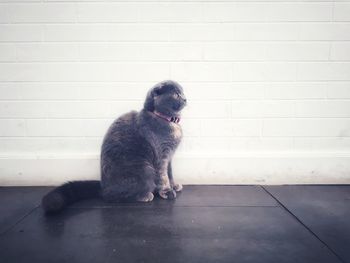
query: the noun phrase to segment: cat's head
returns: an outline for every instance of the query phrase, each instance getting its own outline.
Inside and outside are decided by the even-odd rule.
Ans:
[[[184,94],[183,89],[176,81],[167,80],[156,84],[148,93],[144,105],[144,109],[148,111],[154,112],[158,112],[167,116],[172,116],[179,117],[181,110],[185,107],[187,102]]]

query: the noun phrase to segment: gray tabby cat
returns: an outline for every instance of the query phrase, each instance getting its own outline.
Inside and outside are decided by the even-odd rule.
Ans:
[[[104,138],[101,151],[101,181],[81,181],[69,182],[56,188],[43,197],[42,204],[44,211],[48,213],[58,212],[68,205],[79,200],[100,196],[107,202],[127,202],[131,201],[148,202],[152,201],[155,193],[165,199],[175,199],[177,192],[182,190],[182,185],[175,183],[173,176],[171,162],[174,153],[182,138],[182,131],[179,123],[181,110],[186,106],[186,99],[182,88],[178,83],[169,80],[158,83],[148,92],[143,109],[139,112],[133,111],[123,115],[113,122]]]

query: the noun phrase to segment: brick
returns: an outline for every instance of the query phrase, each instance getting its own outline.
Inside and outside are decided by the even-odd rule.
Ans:
[[[42,119],[27,119],[26,122],[27,131],[27,135],[33,137],[49,137],[56,136],[69,137],[76,136],[80,137],[84,136],[103,137],[107,129],[112,122],[112,120],[108,119],[90,119],[85,120],[81,119],[50,119],[46,120]]]
[[[197,83],[193,82],[189,83],[183,82],[183,84],[185,91],[190,103],[191,103],[191,100],[206,100],[209,98],[213,100],[225,100],[230,99],[234,100],[239,99],[260,99],[264,97],[264,83],[254,82],[244,82],[222,83],[218,82],[208,83]]]
[[[332,16],[332,3],[306,3],[308,2],[300,3],[295,2],[277,3],[268,2],[264,3],[223,2],[219,3],[203,3],[203,17],[205,21],[212,22],[230,22],[253,21],[298,21],[329,21]]]
[[[288,61],[328,60],[330,44],[326,43],[318,42],[294,43],[281,43],[251,42],[220,42],[206,43],[204,46],[204,58],[207,60],[224,60],[228,61],[247,60],[245,61],[254,60],[265,60]]]
[[[350,40],[350,23],[303,23],[299,25],[299,33],[298,40]]]
[[[272,117],[294,117],[294,101],[275,101],[271,100],[267,101],[266,100],[250,101],[246,100],[244,101],[232,101],[232,116],[235,118],[252,118],[267,117],[265,118]]]
[[[290,23],[239,23],[235,25],[235,34],[234,39],[237,40],[297,40],[299,33],[299,28],[298,24]]]
[[[26,134],[25,125],[25,121],[20,119],[0,119],[0,136],[25,136]]]
[[[342,99],[350,98],[350,82],[328,82],[327,91],[326,89],[327,96],[328,98],[333,99]]]
[[[135,22],[138,18],[137,5],[130,3],[105,3],[91,2],[93,3],[81,2],[83,3],[78,3],[77,8],[78,18],[79,22]]]
[[[195,3],[187,2],[180,2],[178,3],[174,2],[170,3],[154,2],[148,3],[142,3],[137,4],[138,21],[145,22],[196,22],[201,21],[202,15],[201,9],[199,5]]]
[[[142,53],[139,59],[150,61],[154,60],[159,61],[197,61],[202,59],[202,48],[200,44],[196,43],[185,42],[185,43],[180,42],[176,43],[166,42],[168,43],[143,43],[138,47]]]
[[[287,63],[283,62],[279,63],[278,62],[274,63],[269,63],[263,62],[265,63],[243,62],[234,62],[234,68],[233,73],[234,71],[233,79],[237,81],[292,81],[296,79],[296,73],[297,67],[296,63]]]
[[[333,10],[334,17],[334,21],[350,21],[350,4],[346,2],[335,2],[334,5],[334,12]]]
[[[12,62],[16,60],[16,53],[14,45],[8,44],[0,44],[0,62]]]
[[[1,4],[0,7],[0,23],[10,23],[11,21],[11,16],[9,10],[9,5],[5,4]]]
[[[314,138],[306,137],[297,137],[299,138],[294,138],[294,150],[299,151],[330,152],[347,152],[350,146],[350,138],[344,137],[333,137],[335,138],[329,137],[318,137]]]
[[[283,151],[286,152],[291,151],[293,148],[293,138],[275,138],[269,137],[271,138],[257,137],[252,137],[247,139],[246,140],[246,151],[263,152]]]
[[[18,83],[1,83],[0,81],[0,100],[15,100],[20,98],[20,88]]]
[[[201,17],[200,7],[198,9],[198,4],[188,3],[160,3],[152,2],[148,3],[78,3],[78,9],[79,21],[84,22],[136,22],[134,21],[143,22],[176,22],[180,21],[187,22],[200,21]]]
[[[199,81],[197,80],[204,81],[230,81],[232,77],[232,65],[229,63],[203,63],[200,62],[196,63],[171,63],[171,78],[181,81]]]
[[[26,137],[12,137],[10,138],[0,138],[0,151],[4,154],[29,153],[38,152],[42,152],[48,149],[48,141],[52,138],[31,138],[33,139]]]
[[[78,154],[76,153],[84,154],[87,152],[98,152],[100,147],[92,146],[94,141],[101,141],[97,139],[93,139],[70,137],[13,137],[11,138],[0,138],[0,151],[6,154],[16,154],[21,153],[34,154],[32,153],[41,154],[45,154],[49,153],[54,154]]]
[[[272,43],[267,45],[267,60],[290,61],[298,61],[319,60],[324,61],[328,60],[330,44],[326,43],[314,42],[306,42],[302,43]]]
[[[269,83],[266,83],[265,88],[265,98],[270,99],[318,99],[325,98],[326,96],[327,83],[323,82],[273,82]]]
[[[167,41],[169,38],[169,26],[165,25],[143,24],[93,24],[71,24],[67,25],[63,24],[51,24],[45,25],[43,36],[45,41]]]
[[[332,3],[310,2],[286,2],[284,3],[270,3],[266,4],[266,16],[268,21],[331,21],[332,17]]]
[[[46,81],[158,81],[163,79],[167,79],[170,77],[169,72],[169,65],[161,63],[110,63],[97,62],[93,63],[67,63],[45,64],[36,65],[43,67],[43,73],[42,78]]]
[[[127,61],[173,61],[196,60],[200,60],[202,55],[201,47],[199,44],[187,43],[150,43],[146,42],[136,43],[130,42],[128,43],[89,43],[79,44],[79,52],[80,60],[85,61],[118,61],[122,60]]]
[[[241,43],[233,42],[212,42],[204,44],[204,59],[207,60],[233,61],[242,60],[262,60],[267,59],[267,45],[263,43],[259,43],[245,42]]]
[[[350,101],[333,100],[331,101],[299,101],[295,102],[296,104],[296,117],[324,117],[329,118],[346,117],[350,117]]]
[[[53,61],[79,61],[78,48],[78,44],[62,43],[24,43],[26,44],[21,43],[16,45],[16,57],[19,62],[33,62],[40,61],[38,62]]]
[[[330,59],[332,60],[339,61],[349,61],[350,59],[350,44],[347,42],[333,42],[331,45]]]
[[[265,119],[263,125],[263,136],[276,136],[280,137],[287,136],[297,136],[295,137],[304,136],[316,136],[333,137],[337,136],[342,137],[350,137],[350,120],[346,119],[331,119],[325,118],[321,119],[317,118],[313,119],[308,118],[306,119]]]
[[[110,117],[111,113],[111,107],[109,103],[98,101],[83,101],[85,102],[77,101],[71,101],[67,102],[61,101],[48,102],[48,114],[47,112],[49,118],[86,118],[90,119],[95,118],[106,118]]]
[[[315,63],[311,62],[309,63],[299,63],[297,67],[297,79],[300,80],[316,81],[320,80],[350,80],[350,62],[335,62]]]
[[[228,152],[235,154],[242,154],[242,152],[251,152],[280,151],[289,151],[293,149],[293,139],[289,138],[270,138],[248,137],[207,137],[203,138],[191,137],[185,137],[180,147],[179,151],[183,152],[187,152],[197,154],[205,152],[210,152],[214,154],[224,154]]]
[[[76,22],[76,9],[75,4],[71,3],[32,3],[28,4],[24,3],[18,4],[13,4],[9,6],[9,12],[11,17],[11,21],[15,23],[38,23],[67,22]]]
[[[78,51],[80,61],[102,61],[100,62],[109,61],[116,61],[120,60],[129,61],[138,61],[142,60],[142,45],[135,43],[80,43]]]
[[[134,99],[143,100],[146,96],[147,91],[154,85],[154,82],[147,84],[140,82],[141,83],[123,82],[112,82],[114,83],[105,82],[101,83],[101,82],[96,83],[92,82],[85,82],[83,83],[75,84],[75,87],[79,89],[79,99],[84,100],[132,100]]]
[[[0,72],[2,73],[0,76],[0,81],[41,81],[43,78],[44,69],[44,65],[42,64],[20,63],[0,63]]]
[[[236,25],[232,24],[171,24],[169,27],[169,39],[172,41],[205,41],[207,40],[212,41],[233,40],[237,39],[236,36]]]
[[[44,118],[48,116],[48,107],[47,102],[30,102],[16,101],[12,101],[10,102],[0,102],[0,118]]]
[[[202,136],[212,136],[216,137],[223,136],[227,137],[244,136],[259,136],[261,132],[261,121],[253,119],[245,120],[229,120],[231,119],[224,120],[206,119],[202,119]]]
[[[230,150],[229,138],[219,137],[208,137],[204,138],[200,137],[184,137],[184,138],[178,150],[180,152],[188,152],[197,153],[209,151],[214,152],[226,152]]]
[[[19,96],[21,100],[74,100],[78,99],[79,93],[79,87],[82,85],[78,83],[64,82],[23,82],[21,83],[12,83],[12,86],[18,87],[20,90],[20,94]]]
[[[189,104],[184,111],[184,112],[183,116],[187,118],[204,118],[202,119],[209,118],[229,118],[231,115],[231,103],[228,101],[202,101],[200,102],[193,102],[189,103]]]
[[[43,29],[44,29],[43,25],[31,24],[0,24],[0,42],[7,41],[14,41],[12,42],[23,41],[25,42],[30,41],[41,41],[42,39]]]

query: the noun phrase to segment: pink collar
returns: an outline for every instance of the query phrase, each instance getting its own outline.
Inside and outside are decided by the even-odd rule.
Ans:
[[[158,117],[159,117],[169,122],[178,123],[180,122],[180,117],[170,117],[159,112],[155,111],[153,113]]]

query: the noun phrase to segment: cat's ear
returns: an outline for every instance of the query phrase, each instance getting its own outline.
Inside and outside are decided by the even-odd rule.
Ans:
[[[144,104],[144,108],[145,110],[153,112],[154,110],[154,97],[157,96],[155,92],[155,89],[154,88],[150,90],[147,94],[146,99]]]
[[[162,90],[160,86],[156,86],[158,87],[153,88],[152,93],[153,91],[153,97],[158,96],[162,94]]]
[[[164,92],[164,86],[162,82],[157,84],[147,93],[147,96],[144,105],[144,109],[148,110],[149,111],[154,111],[154,98],[158,96],[163,94]]]

